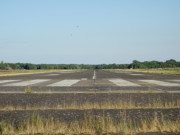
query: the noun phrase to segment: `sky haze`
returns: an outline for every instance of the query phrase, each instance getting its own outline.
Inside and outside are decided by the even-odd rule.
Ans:
[[[97,0],[31,0],[27,1],[23,0],[0,0],[0,60],[11,63],[21,62],[29,63],[66,64],[108,64],[112,63],[123,64],[130,63],[134,60],[145,61],[149,61],[153,60],[164,61],[169,59],[173,59],[180,61],[180,0]]]

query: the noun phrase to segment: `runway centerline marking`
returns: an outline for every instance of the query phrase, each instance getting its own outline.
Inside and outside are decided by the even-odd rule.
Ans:
[[[49,79],[36,79],[35,80],[31,80],[20,82],[7,84],[2,86],[26,86],[38,83],[42,83],[43,82],[51,80]]]
[[[180,86],[180,84],[175,83],[171,83],[157,80],[138,80],[141,81],[149,83],[158,85],[163,86]]]
[[[75,79],[73,80],[63,80],[59,82],[48,85],[50,87],[55,87],[58,86],[56,87],[60,86],[61,87],[70,86],[80,81],[81,80]]]
[[[92,78],[94,81],[96,78],[96,72],[95,70]]]
[[[117,85],[118,86],[141,86],[139,85],[134,83],[121,79],[109,79],[109,81],[110,81]]]
[[[19,80],[0,80],[0,84],[5,83],[14,82],[17,81],[21,81]]]

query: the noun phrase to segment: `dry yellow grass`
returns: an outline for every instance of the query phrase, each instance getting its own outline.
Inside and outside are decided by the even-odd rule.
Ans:
[[[156,114],[155,113],[154,119],[150,121],[145,119],[138,122],[131,120],[124,120],[119,122],[110,117],[106,117],[102,116],[97,118],[91,115],[85,115],[84,120],[82,121],[74,121],[69,124],[70,123],[61,122],[52,118],[46,119],[44,119],[38,115],[33,115],[32,119],[26,120],[20,124],[16,127],[12,124],[11,123],[1,122],[0,124],[0,128],[2,132],[2,134],[34,134],[38,133],[43,134],[58,134],[56,133],[65,134],[83,134],[81,133],[90,134],[100,134],[98,135],[105,133],[117,133],[130,134],[152,132],[164,132],[179,133],[180,131],[180,121],[178,118],[176,121],[164,120],[162,115],[161,121],[158,119]]]
[[[112,69],[111,71],[126,71],[135,72],[150,73],[165,74],[176,74],[180,75],[180,68],[161,68],[157,69],[113,69],[115,70]]]
[[[13,76],[18,75],[33,74],[48,73],[59,72],[75,71],[79,71],[77,70],[8,70],[6,71],[0,71],[0,76]]]
[[[130,100],[129,102],[122,101],[116,102],[105,102],[101,103],[95,102],[94,103],[86,102],[82,104],[79,105],[75,102],[71,103],[73,104],[68,104],[64,103],[63,105],[59,104],[55,106],[51,107],[43,106],[37,107],[39,106],[28,106],[28,105],[25,107],[19,106],[15,107],[11,105],[7,105],[6,107],[2,107],[1,106],[0,111],[6,111],[23,110],[47,110],[54,109],[52,110],[65,109],[140,109],[144,108],[144,109],[161,108],[180,108],[180,100],[176,101],[166,102],[163,103],[162,101],[158,100],[154,101],[150,104],[145,104],[147,105],[141,104],[136,105],[135,103]]]

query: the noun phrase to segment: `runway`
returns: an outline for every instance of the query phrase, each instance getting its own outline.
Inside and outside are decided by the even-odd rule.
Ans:
[[[180,92],[180,75],[168,75],[158,74],[142,73],[122,71],[115,71],[93,70],[85,70],[83,71],[63,72],[49,73],[26,75],[0,77],[0,93],[23,93],[26,88],[29,87],[31,88],[32,92],[74,92],[72,93],[79,92],[134,92],[149,91],[154,92],[152,91],[161,92]]]

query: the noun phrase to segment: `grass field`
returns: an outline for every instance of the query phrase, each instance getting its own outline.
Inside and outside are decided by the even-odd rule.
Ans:
[[[132,120],[128,120],[124,115],[124,120],[120,122],[118,122],[114,119],[110,117],[106,117],[104,116],[100,117],[96,117],[89,114],[88,114],[84,116],[84,120],[80,122],[78,121],[72,121],[70,124],[65,122],[61,122],[54,119],[53,118],[45,119],[39,116],[34,114],[30,119],[26,120],[18,125],[15,126],[13,123],[0,122],[0,130],[2,134],[55,134],[96,134],[98,135],[110,133],[108,134],[128,134],[145,133],[150,132],[148,133],[157,132],[164,132],[179,133],[180,131],[180,121],[178,118],[176,121],[166,120],[163,119],[163,115],[162,115],[160,120],[155,113],[152,120],[149,120],[145,118],[138,122]]]
[[[0,70],[0,76],[11,76],[18,75],[33,74],[48,73],[58,72],[62,72],[75,71],[79,71],[77,70]]]
[[[115,70],[111,69],[114,71],[128,71],[139,72],[150,73],[165,74],[171,74],[180,75],[180,68],[161,68],[157,69],[113,69]]]
[[[163,109],[168,108],[180,108],[180,100],[176,101],[167,102],[163,102],[159,100],[155,101],[154,101],[150,104],[145,104],[147,105],[141,104],[136,104],[132,101],[127,102],[123,101],[115,102],[104,102],[100,103],[96,102],[86,102],[78,105],[77,102],[72,102],[74,103],[68,104],[68,105],[64,103],[63,105],[59,104],[55,106],[50,107],[44,106],[28,106],[28,105],[25,107],[19,106],[13,107],[15,106],[8,105],[5,107],[0,107],[0,111],[6,111],[23,110],[49,110],[54,109],[52,110],[61,109],[150,109],[159,108]]]

